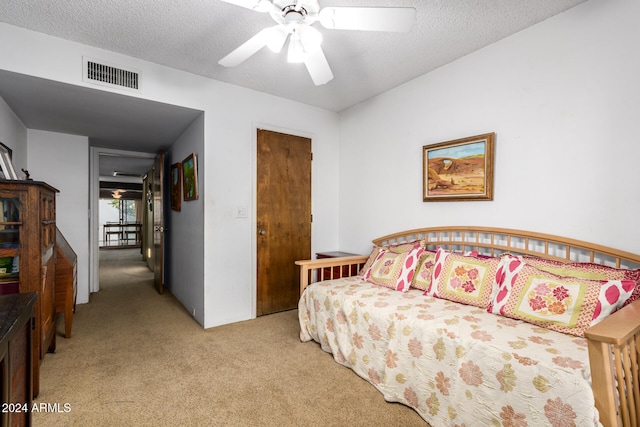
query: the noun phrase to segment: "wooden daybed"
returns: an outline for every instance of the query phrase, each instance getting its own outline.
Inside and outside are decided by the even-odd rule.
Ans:
[[[600,422],[605,426],[621,426],[630,427],[640,425],[639,357],[640,351],[640,301],[636,300],[588,329],[584,334],[588,350],[588,368],[591,378],[591,387]],[[429,250],[440,247],[456,252],[476,251],[483,256],[497,257],[505,254],[528,255],[550,260],[599,264],[620,269],[640,269],[640,255],[577,240],[540,233],[499,228],[464,226],[460,227],[436,227],[410,230],[381,237],[372,242],[377,246],[386,246],[424,239]],[[370,255],[339,258],[297,261],[300,268],[300,285],[301,295],[310,284],[350,276],[357,276]],[[634,291],[634,296],[640,293],[640,283]],[[348,358],[348,355],[333,355],[339,363],[338,356]],[[370,378],[365,378],[376,385]]]

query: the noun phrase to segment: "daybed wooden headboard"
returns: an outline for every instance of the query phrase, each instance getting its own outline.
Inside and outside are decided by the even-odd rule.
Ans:
[[[426,239],[428,248],[434,250],[436,246],[441,246],[450,250],[461,251],[476,250],[483,255],[498,256],[504,253],[508,253],[537,256],[543,258],[565,261],[598,263],[618,268],[640,268],[640,255],[578,240],[540,233],[502,228],[471,226],[454,227],[450,226],[416,229],[392,234],[373,240],[374,245],[381,246]]]
[[[620,310],[586,331],[594,396],[603,426],[640,426],[640,299]],[[373,240],[374,245],[383,246],[425,239],[429,250],[434,250],[438,246],[454,251],[468,251],[475,250],[484,255],[498,256],[504,253],[528,255],[568,262],[590,262],[617,268],[640,269],[640,255],[578,240],[546,234],[512,229],[472,226],[446,226],[416,229],[387,235]],[[310,282],[356,275],[367,259],[368,255],[328,259],[296,261],[300,268],[300,288],[301,294]]]

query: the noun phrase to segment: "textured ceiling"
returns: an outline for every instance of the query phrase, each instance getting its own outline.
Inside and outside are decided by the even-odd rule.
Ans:
[[[410,32],[401,34],[334,30],[327,30],[315,24],[323,34],[322,46],[335,78],[324,86],[314,86],[303,64],[288,64],[285,51],[276,55],[265,48],[237,67],[228,69],[218,65],[218,61],[265,27],[275,25],[270,16],[217,0],[0,0],[0,21],[5,23],[115,52],[334,111],[340,111],[428,72],[583,2],[585,0],[320,0],[320,7],[340,6],[412,7],[416,9],[416,24]],[[27,128],[87,136],[93,146],[149,153],[168,148],[191,122],[203,112],[23,75],[0,70],[0,95],[21,119]],[[101,176],[111,176],[114,170],[143,174],[150,169],[150,161],[133,157],[100,157]]]
[[[583,2],[585,0],[320,0],[320,6],[361,6],[412,7],[416,9],[417,22],[409,33],[382,33],[323,29],[317,24],[324,37],[322,46],[335,78],[326,85],[314,86],[303,64],[286,63],[286,53],[274,54],[265,48],[236,68],[223,68],[217,62],[260,30],[274,24],[270,16],[217,0],[27,0],[0,0],[0,21],[20,27],[139,58],[152,62],[335,111],[339,111],[392,88]]]

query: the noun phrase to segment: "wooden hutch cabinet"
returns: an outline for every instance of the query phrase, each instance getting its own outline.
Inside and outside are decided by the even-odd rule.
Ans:
[[[45,183],[34,181],[8,181],[0,180],[0,202],[2,206],[0,213],[0,294],[35,292],[38,296],[34,309],[33,370],[33,396],[37,396],[39,392],[39,369],[41,360],[48,351],[55,352],[56,336],[55,286],[55,262],[56,220],[55,199],[57,190]]]
[[[73,316],[77,294],[77,255],[58,228],[56,234],[56,263],[55,286],[55,299],[56,313],[64,313],[65,331],[65,338],[70,338],[72,325]]]

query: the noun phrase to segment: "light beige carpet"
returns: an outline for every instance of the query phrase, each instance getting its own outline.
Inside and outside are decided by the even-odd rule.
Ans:
[[[381,394],[370,384],[337,363],[315,343],[300,343],[297,310],[265,316],[257,319],[203,330],[169,292],[158,296],[152,285],[153,276],[141,259],[139,249],[101,250],[100,292],[91,295],[90,303],[77,306],[71,339],[63,338],[63,318],[59,319],[56,352],[45,357],[41,366],[40,394],[36,403],[59,404],[60,412],[35,413],[33,419],[36,426],[292,426],[425,426],[424,421],[411,409],[399,404],[385,402]],[[66,403],[70,411],[64,413]]]

